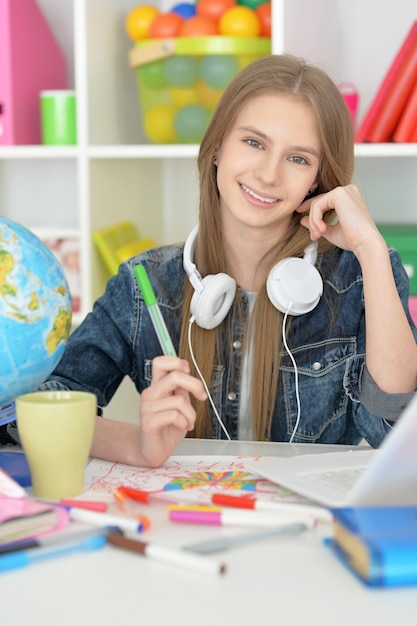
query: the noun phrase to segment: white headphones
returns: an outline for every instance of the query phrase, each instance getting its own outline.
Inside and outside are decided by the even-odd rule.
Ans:
[[[192,230],[185,243],[183,255],[183,266],[195,291],[192,297],[190,305],[191,314],[193,315],[198,326],[209,330],[214,328],[221,324],[229,311],[235,297],[236,289],[236,284],[233,278],[223,272],[215,275],[208,275],[202,278],[196,266],[193,262],[195,246],[198,230],[198,224]]]
[[[309,312],[315,308],[318,303],[323,292],[323,285],[321,277],[318,271],[314,266],[317,256],[317,242],[313,242],[305,249],[303,258],[291,257],[282,260],[271,269],[267,279],[267,293],[272,304],[282,313],[296,316]],[[198,326],[210,330],[220,325],[229,311],[235,297],[236,289],[236,281],[224,272],[202,278],[193,261],[195,246],[198,230],[198,224],[192,230],[185,243],[183,255],[183,266],[195,291],[191,299],[190,310]]]

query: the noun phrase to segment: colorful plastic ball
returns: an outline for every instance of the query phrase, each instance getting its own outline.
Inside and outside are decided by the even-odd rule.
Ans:
[[[271,37],[271,25],[272,17],[271,13],[272,13],[271,9],[272,7],[271,2],[264,2],[258,6],[255,10],[255,12],[260,22],[261,27],[260,34],[261,37]]]
[[[217,105],[223,93],[223,89],[214,89],[205,83],[202,79],[198,84],[196,88],[196,92],[198,99],[198,101],[210,110],[213,110]]]
[[[217,23],[212,18],[200,15],[196,15],[183,22],[178,36],[183,37],[196,37],[215,36],[219,34]]]
[[[189,143],[199,143],[207,127],[210,118],[208,110],[200,104],[193,104],[180,108],[175,117],[174,123],[176,132],[182,142]]]
[[[165,104],[161,104],[153,107],[146,112],[144,116],[144,126],[146,134],[151,141],[157,143],[173,143],[177,142],[178,138],[175,130],[174,121],[177,109],[174,105]]]
[[[255,37],[259,36],[261,28],[259,19],[258,18],[254,11],[244,6],[236,6],[225,12],[221,18],[219,24],[219,29],[221,34],[226,36],[241,37]]]
[[[238,54],[236,58],[238,62],[239,67],[239,71],[258,58],[258,55],[250,54]]]
[[[199,99],[199,95],[196,88],[194,86],[182,88],[180,87],[172,87],[169,91],[172,101],[177,107],[181,107],[189,104],[193,104],[198,103]]]
[[[177,13],[185,19],[187,20],[188,19],[196,14],[196,7],[194,4],[183,2],[185,3],[179,3],[172,7],[171,11]]]
[[[128,14],[125,21],[125,32],[132,41],[136,41],[148,38],[150,25],[159,13],[158,9],[152,5],[143,5],[133,8]]]
[[[152,89],[161,89],[166,88],[168,84],[164,71],[164,63],[160,60],[147,63],[141,66],[139,70],[141,79],[144,85]]]
[[[161,13],[155,17],[149,29],[149,38],[169,38],[178,36],[181,27],[185,21],[183,17],[177,13]]]
[[[198,0],[196,7],[196,11],[197,15],[209,17],[213,19],[218,22],[223,14],[229,9],[237,5],[236,0]]]
[[[202,60],[200,64],[200,73],[201,77],[211,88],[216,90],[223,89],[230,83],[239,70],[239,65],[235,56],[229,55],[207,55]]]
[[[255,11],[257,7],[261,5],[263,3],[265,3],[265,0],[238,0],[238,4],[245,6]]]
[[[177,87],[189,87],[195,84],[198,79],[199,66],[196,58],[188,55],[175,55],[164,60],[164,74],[169,85]]]

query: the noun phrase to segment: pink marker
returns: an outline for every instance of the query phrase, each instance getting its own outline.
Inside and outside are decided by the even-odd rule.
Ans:
[[[240,511],[226,511],[204,506],[200,507],[196,506],[190,507],[178,505],[180,506],[170,506],[168,510],[168,517],[172,521],[194,524],[221,525],[228,526],[240,526],[277,528],[291,524],[304,524],[306,528],[312,528],[315,524],[315,519],[311,516],[292,515],[284,514],[278,517],[276,514],[265,514],[254,511],[238,510]]]

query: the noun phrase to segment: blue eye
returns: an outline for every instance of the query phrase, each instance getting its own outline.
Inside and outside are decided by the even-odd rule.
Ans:
[[[262,148],[262,144],[257,140],[253,139],[247,139],[246,141],[248,144],[249,145],[255,148]]]
[[[296,163],[301,164],[306,164],[307,162],[305,158],[300,156],[292,156],[294,157],[290,157],[290,160]]]

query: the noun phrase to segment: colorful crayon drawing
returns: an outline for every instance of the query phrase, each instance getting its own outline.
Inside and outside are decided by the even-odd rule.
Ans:
[[[180,476],[174,478],[163,487],[165,491],[192,489],[204,487],[225,489],[223,488],[242,490],[254,492],[256,488],[257,479],[253,478],[247,471],[225,471],[221,472],[217,471],[200,471],[198,472],[189,472],[188,475]]]
[[[167,499],[174,495],[184,501],[203,503],[209,503],[212,493],[225,492],[239,494],[243,492],[269,500],[301,502],[305,500],[299,496],[264,479],[258,477],[246,471],[243,462],[249,457],[209,456],[179,456],[171,457],[160,469],[140,468],[94,459],[87,466],[83,498],[92,499],[112,499],[112,495],[117,487],[124,486],[152,492],[162,496],[166,493]]]

